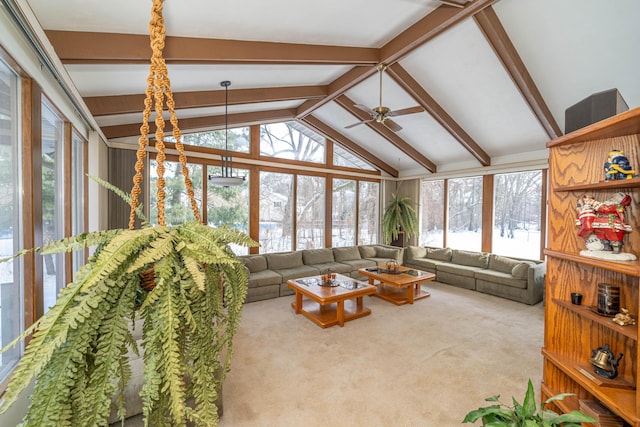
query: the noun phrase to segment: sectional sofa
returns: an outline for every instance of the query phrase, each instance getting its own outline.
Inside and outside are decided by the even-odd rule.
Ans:
[[[300,251],[243,256],[239,257],[245,264],[250,273],[248,294],[245,302],[250,302],[294,294],[287,284],[287,280],[322,274],[329,271],[364,280],[356,271],[361,268],[376,266],[383,266],[392,259],[402,265],[404,257],[404,249],[385,245],[363,245],[357,246],[302,250]]]
[[[542,300],[546,270],[546,263],[504,257],[489,253],[464,251],[455,249],[412,246],[405,248],[383,245],[363,245],[356,246],[321,249],[312,249],[290,252],[243,256],[239,257],[245,264],[250,273],[248,294],[246,302],[251,302],[294,294],[287,284],[288,280],[325,273],[329,270],[362,280],[367,280],[356,271],[361,268],[386,265],[390,260],[394,260],[400,264],[436,274],[436,281],[533,305]]]
[[[405,251],[405,265],[436,274],[436,281],[501,297],[532,305],[543,300],[544,283],[546,272],[546,263],[505,257],[490,253],[465,251],[448,248],[441,248],[409,246]]]

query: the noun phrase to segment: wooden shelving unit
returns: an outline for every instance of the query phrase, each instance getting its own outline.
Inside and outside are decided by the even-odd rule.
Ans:
[[[579,399],[590,399],[599,401],[633,427],[640,427],[640,393],[638,389],[638,368],[640,364],[638,348],[639,325],[618,326],[608,317],[600,316],[592,307],[597,306],[597,284],[602,283],[613,284],[621,288],[621,305],[637,318],[640,304],[640,261],[616,262],[581,256],[580,251],[585,249],[585,239],[577,235],[576,218],[576,202],[585,194],[591,194],[598,200],[607,200],[617,192],[629,194],[634,201],[627,209],[625,220],[634,230],[625,236],[622,251],[632,253],[640,258],[640,178],[616,181],[604,181],[603,165],[610,150],[622,149],[634,168],[640,172],[640,107],[563,136],[549,142],[549,175],[550,191],[548,203],[548,245],[544,252],[547,257],[547,270],[545,296],[545,338],[542,352],[544,360],[543,382],[541,388],[543,401],[557,393],[576,393],[575,397],[557,403],[556,408],[564,412],[579,408]],[[624,353],[618,369],[618,377],[611,382],[595,374],[589,361],[592,350],[608,343],[614,354]],[[577,306],[570,303],[570,292],[582,292],[584,305]]]

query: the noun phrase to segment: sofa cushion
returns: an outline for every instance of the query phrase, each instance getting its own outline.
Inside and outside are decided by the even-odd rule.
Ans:
[[[481,270],[481,267],[476,267],[457,264],[449,263],[443,263],[437,266],[437,272],[447,272],[449,273],[467,277],[475,277],[475,272]]]
[[[407,257],[408,261],[410,259],[423,258],[425,257],[427,253],[427,249],[426,247],[414,246],[408,246],[406,250],[407,252]]]
[[[350,265],[344,263],[332,262],[327,263],[313,264],[311,266],[319,270],[322,275],[328,272],[346,274],[351,273],[352,269]]]
[[[321,274],[320,270],[316,268],[309,266],[303,265],[279,270],[275,271],[282,276],[282,281],[285,286],[287,281],[290,280],[305,277],[313,276]]]
[[[380,247],[376,247],[376,253],[375,258],[379,258],[392,259],[397,261],[401,252],[400,249],[388,248],[378,246]]]
[[[269,270],[265,270],[249,274],[248,288],[254,288],[271,285],[279,285],[282,281],[282,276],[274,271]]]
[[[334,257],[332,249],[309,249],[307,250],[303,250],[302,253],[303,261],[305,265],[310,265],[330,263],[334,262]]]
[[[427,258],[415,258],[417,259],[412,259],[406,264],[415,267],[419,269],[425,269],[435,271],[440,264],[445,264],[445,261],[441,261],[433,259]]]
[[[350,266],[352,270],[350,271],[355,272],[359,269],[370,267],[374,267],[378,264],[376,262],[369,259],[356,259],[352,260],[345,260],[341,262]]]
[[[495,270],[501,272],[511,274],[513,269],[520,261],[514,260],[510,258],[505,257],[493,254],[490,254],[489,259],[489,269]]]
[[[334,247],[333,252],[334,258],[336,262],[340,262],[348,260],[357,260],[361,259],[360,251],[359,251],[357,246],[353,246],[349,247]]]
[[[488,264],[488,253],[466,251],[460,250],[453,250],[451,262],[455,264],[476,267],[483,268],[487,268]]]
[[[441,261],[450,262],[452,257],[452,252],[453,252],[451,248],[428,248],[426,257]]]
[[[267,254],[265,255],[267,260],[269,269],[274,270],[278,270],[290,268],[298,267],[303,265],[302,252],[298,251],[297,252],[277,253]]]
[[[376,247],[374,246],[360,246],[358,248],[362,259],[363,258],[372,258],[376,257]]]
[[[488,269],[486,270],[480,270],[475,273],[476,279],[497,284],[514,288],[526,289],[528,284],[526,279],[518,279],[512,276],[511,273],[505,273]]]
[[[250,256],[243,256],[239,257],[240,259],[245,265],[249,270],[250,273],[253,273],[262,271],[267,270],[267,261],[264,255],[254,255]]]
[[[513,267],[511,274],[512,274],[514,278],[522,279],[526,279],[528,278],[528,274],[529,268],[533,266],[534,264],[535,263],[524,262],[520,262]]]

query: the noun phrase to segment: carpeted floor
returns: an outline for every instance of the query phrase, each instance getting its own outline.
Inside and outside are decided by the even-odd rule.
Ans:
[[[219,425],[223,427],[262,426],[391,426],[398,427],[421,426],[458,427],[467,412],[485,404],[484,397],[500,394],[505,402],[510,403],[512,395],[521,401],[525,392],[528,378],[532,380],[539,399],[539,387],[542,375],[543,305],[530,306],[434,282],[425,285],[432,297],[418,301],[413,305],[397,306],[374,297],[365,297],[365,305],[372,309],[372,315],[346,323],[344,327],[320,328],[301,315],[296,316],[291,306],[293,296],[246,304],[241,324],[235,339],[231,370],[224,385],[224,414]]]

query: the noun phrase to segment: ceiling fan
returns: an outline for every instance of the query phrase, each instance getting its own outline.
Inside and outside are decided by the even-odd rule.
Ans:
[[[383,106],[382,101],[382,74],[386,67],[384,64],[378,64],[378,69],[380,80],[380,102],[378,107],[370,108],[361,104],[356,104],[353,106],[370,114],[371,118],[346,126],[345,129],[351,128],[361,124],[375,121],[384,125],[391,130],[395,132],[402,130],[402,127],[388,118],[393,117],[416,113],[424,111],[424,108],[420,106],[411,107],[393,111],[387,107]]]

